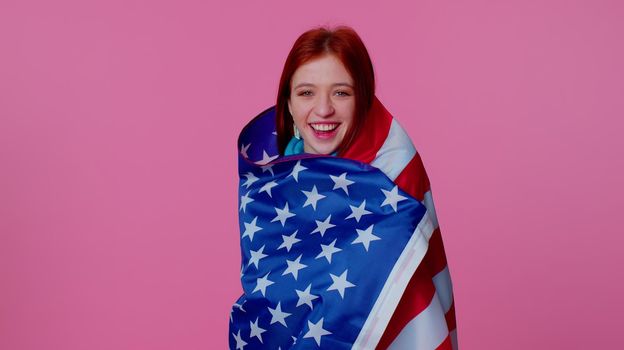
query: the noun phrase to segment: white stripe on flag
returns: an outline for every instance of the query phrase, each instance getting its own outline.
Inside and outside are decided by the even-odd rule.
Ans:
[[[363,349],[370,350],[375,349],[385,330],[406,288],[408,283],[422,260],[428,248],[428,241],[432,234],[433,228],[430,218],[426,215],[424,215],[415,230],[389,275],[361,331],[352,347],[355,350]]]
[[[428,306],[405,326],[389,347],[388,350],[435,350],[445,340],[449,333],[444,313],[438,297],[436,293]]]
[[[416,154],[416,150],[413,145],[409,137],[397,121],[393,118],[388,134],[383,144],[377,153],[374,160],[369,164],[379,169],[389,177],[393,181],[398,177],[407,165]]]
[[[434,204],[431,191],[430,189],[429,191],[425,193],[423,203],[427,209],[427,212],[431,219],[434,227],[434,231],[438,226],[438,222]]]
[[[439,298],[445,314],[448,312],[452,304],[453,299],[452,288],[452,283],[448,267],[447,265],[443,270],[436,274],[433,278],[433,282],[435,286],[436,292]]]

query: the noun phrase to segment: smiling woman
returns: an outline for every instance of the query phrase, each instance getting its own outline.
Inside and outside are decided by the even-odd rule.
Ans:
[[[429,184],[421,159],[406,133],[374,95],[375,83],[371,60],[361,39],[350,27],[339,27],[333,30],[325,28],[310,29],[297,39],[286,60],[280,81],[276,105],[262,112],[243,129],[239,137],[239,213],[242,261],[241,280],[244,292],[231,309],[229,338],[230,349],[457,349],[454,304],[451,281]]]
[[[288,145],[303,144],[303,152],[318,154],[342,153],[349,147],[367,115],[373,103],[375,83],[373,66],[365,46],[355,31],[347,27],[339,27],[334,30],[323,28],[313,29],[302,34],[296,41],[285,62],[279,84],[276,105],[276,126],[280,153],[284,154]],[[297,128],[304,141],[292,140]],[[336,131],[325,134],[318,131],[330,129],[336,127]]]
[[[288,109],[293,118],[295,127],[303,139],[304,147],[304,152],[315,154],[329,154],[335,151],[342,141],[354,118],[355,110],[355,97],[353,91],[353,80],[347,70],[336,56],[328,54],[310,61],[300,66],[293,75],[292,82],[291,97],[288,101]]]

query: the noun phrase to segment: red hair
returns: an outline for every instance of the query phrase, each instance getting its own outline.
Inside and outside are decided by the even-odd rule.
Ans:
[[[336,56],[342,63],[354,81],[355,111],[354,122],[347,131],[344,138],[338,148],[338,154],[341,155],[353,141],[362,125],[373,103],[375,86],[373,66],[368,53],[361,39],[352,28],[345,26],[338,26],[334,30],[324,27],[320,27],[309,30],[302,34],[295,42],[285,62],[279,85],[276,106],[276,128],[279,152],[283,154],[287,144],[293,136],[293,118],[288,109],[288,102],[290,98],[292,77],[299,66],[311,60],[328,54]]]

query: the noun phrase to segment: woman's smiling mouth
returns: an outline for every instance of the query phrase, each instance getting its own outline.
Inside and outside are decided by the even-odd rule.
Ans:
[[[322,132],[330,132],[334,130],[338,127],[340,123],[311,123],[309,124],[315,131]]]

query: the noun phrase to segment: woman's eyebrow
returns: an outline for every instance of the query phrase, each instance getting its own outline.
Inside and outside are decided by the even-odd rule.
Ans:
[[[314,87],[315,85],[311,83],[303,82],[298,84],[293,88],[295,89],[306,86]],[[336,83],[332,84],[332,87],[339,86],[344,86],[352,88],[354,87],[350,84],[346,82],[339,82],[341,83]]]

